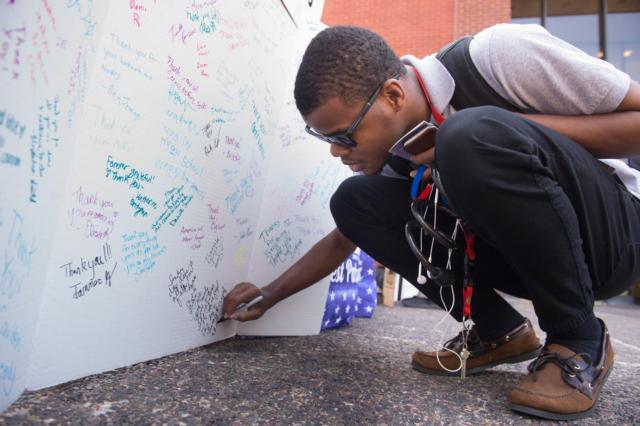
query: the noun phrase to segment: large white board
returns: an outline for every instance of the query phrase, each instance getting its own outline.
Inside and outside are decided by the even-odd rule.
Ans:
[[[239,327],[235,322],[216,324],[223,295],[240,281],[251,280],[261,287],[277,276],[334,226],[328,210],[328,197],[349,172],[327,154],[328,147],[307,137],[292,100],[292,82],[303,47],[318,28],[318,1],[310,10],[306,0],[295,7],[298,18],[294,20],[281,0],[186,0],[181,2],[145,1],[44,0],[0,5],[0,269],[0,410],[27,388],[38,388],[187,349],[241,333],[258,334],[307,334],[319,332],[327,282],[311,288],[277,306],[260,321]]]

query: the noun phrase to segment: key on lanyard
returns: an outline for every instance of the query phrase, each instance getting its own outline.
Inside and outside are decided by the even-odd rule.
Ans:
[[[466,347],[463,347],[463,348],[460,354],[461,360],[461,377],[463,380],[466,376],[466,362],[470,355],[470,353]]]

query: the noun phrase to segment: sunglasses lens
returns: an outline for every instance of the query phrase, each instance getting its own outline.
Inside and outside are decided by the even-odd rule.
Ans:
[[[324,135],[316,131],[312,128],[306,125],[305,129],[307,133],[319,139],[331,144],[335,144],[346,147],[351,148],[355,147],[357,145],[356,142],[347,135],[341,134],[343,135],[330,136]]]
[[[354,141],[352,139],[345,135],[341,135],[334,138],[334,143],[339,144],[339,145],[351,148],[355,146],[356,145]]]

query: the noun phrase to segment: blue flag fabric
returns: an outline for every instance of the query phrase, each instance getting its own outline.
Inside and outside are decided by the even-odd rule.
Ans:
[[[376,277],[373,259],[358,248],[352,255],[336,269],[332,275],[324,314],[321,327],[321,331],[350,324],[355,316],[364,317],[372,317],[377,303],[377,292]]]

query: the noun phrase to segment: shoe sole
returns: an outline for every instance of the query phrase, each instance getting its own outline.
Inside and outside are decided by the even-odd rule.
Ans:
[[[522,362],[536,358],[542,349],[542,345],[540,347],[533,351],[513,357],[499,360],[484,364],[471,369],[467,369],[466,375],[471,375],[479,373],[487,369],[503,364],[513,364]],[[459,376],[461,372],[449,372],[445,370],[432,370],[424,367],[412,360],[412,368],[424,374],[442,376]]]
[[[551,412],[517,404],[509,404],[508,408],[517,412],[523,413],[545,419],[554,420],[568,420],[581,419],[590,416],[595,409],[599,398],[599,393],[598,398],[592,407],[586,411],[575,413],[567,413],[567,414]],[[606,372],[600,389],[604,386],[613,368],[613,364],[610,369]]]

